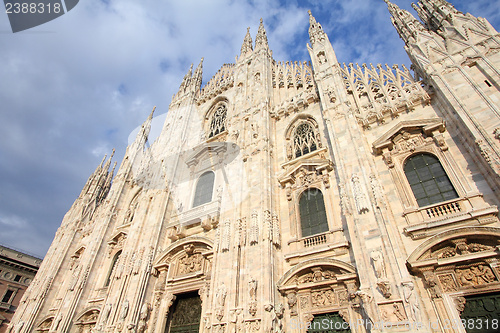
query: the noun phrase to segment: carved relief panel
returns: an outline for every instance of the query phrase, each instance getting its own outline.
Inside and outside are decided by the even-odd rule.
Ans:
[[[347,316],[354,304],[358,283],[357,275],[354,269],[351,265],[334,259],[312,259],[297,265],[286,273],[278,282],[278,290],[286,297],[288,314],[292,319],[296,316],[301,319],[312,319],[315,314],[328,312],[341,311]]]

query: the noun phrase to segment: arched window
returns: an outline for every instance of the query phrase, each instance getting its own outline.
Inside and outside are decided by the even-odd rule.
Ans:
[[[312,125],[305,122],[297,126],[294,133],[293,140],[293,151],[296,158],[318,149],[318,144],[316,136]]]
[[[111,281],[112,274],[115,269],[121,255],[122,251],[120,249],[115,255],[113,258],[113,260],[109,270],[108,275],[106,279],[105,287],[109,286],[109,285]]]
[[[438,159],[434,156],[427,154],[418,154],[411,157],[405,162],[404,171],[419,206],[425,206],[453,199],[459,197],[446,173]]]
[[[225,105],[224,104],[220,104],[217,108],[212,117],[209,130],[209,135],[208,137],[210,138],[219,134],[225,131],[226,127],[226,120],[227,110]]]
[[[202,174],[199,178],[197,184],[193,204],[193,208],[209,202],[212,201],[212,197],[214,182],[215,175],[211,170]]]
[[[328,225],[324,201],[322,193],[319,189],[313,188],[303,192],[300,198],[299,202],[300,220],[302,233],[302,237],[304,237],[325,232],[329,230]]]

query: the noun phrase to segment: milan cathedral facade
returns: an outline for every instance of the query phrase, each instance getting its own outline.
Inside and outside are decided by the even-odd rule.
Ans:
[[[500,223],[498,217],[500,185],[500,36],[487,20],[459,12],[445,0],[420,0],[413,5],[419,19],[386,0],[394,25],[411,60],[414,75],[404,66],[340,64],[320,23],[309,12],[310,62],[280,62],[273,59],[262,20],[254,41],[248,31],[234,64],[226,64],[202,87],[202,63],[188,71],[171,102],[161,134],[154,143],[147,144],[153,113],[148,117],[116,170],[106,158],[90,177],[78,198],[65,216],[38,274],[22,299],[7,332],[192,332],[215,333],[248,332],[466,332],[498,332],[500,309]]]

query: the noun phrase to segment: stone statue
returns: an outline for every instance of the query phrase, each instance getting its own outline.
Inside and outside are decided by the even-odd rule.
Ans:
[[[123,303],[121,308],[120,317],[119,317],[121,321],[125,320],[126,317],[128,313],[129,307],[129,301],[126,299]]]
[[[251,301],[255,301],[256,299],[257,285],[257,281],[253,278],[252,277],[248,283],[248,287],[250,299]]]
[[[222,307],[224,307],[225,301],[227,294],[227,290],[225,285],[223,284],[225,283],[221,283],[216,293],[216,297],[218,305]]]
[[[420,310],[417,298],[416,297],[414,290],[414,286],[412,282],[408,282],[403,284],[403,289],[404,299],[410,309],[410,315],[412,320],[418,322],[420,321]]]
[[[372,251],[370,255],[372,263],[377,279],[385,279],[386,277],[386,273],[384,259],[382,253],[379,251]]]

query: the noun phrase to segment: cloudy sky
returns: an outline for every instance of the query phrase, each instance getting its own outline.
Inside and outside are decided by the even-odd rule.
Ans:
[[[0,14],[0,193],[0,243],[41,257],[45,254],[64,215],[78,195],[85,182],[105,154],[116,148],[115,160],[121,162],[131,131],[143,122],[156,104],[158,114],[167,112],[169,103],[191,63],[197,64],[204,56],[204,83],[224,64],[233,62],[239,51],[248,25],[254,40],[260,17],[264,22],[275,60],[309,60],[306,48],[308,24],[307,9],[311,10],[329,36],[340,62],[409,64],[403,45],[390,21],[386,5],[383,0],[313,0],[309,1],[167,0],[82,0],[73,10],[52,22],[13,35],[6,14]],[[457,0],[453,3],[461,11],[488,18],[495,28],[500,29],[500,0]],[[412,11],[408,0],[394,0],[401,7]]]

